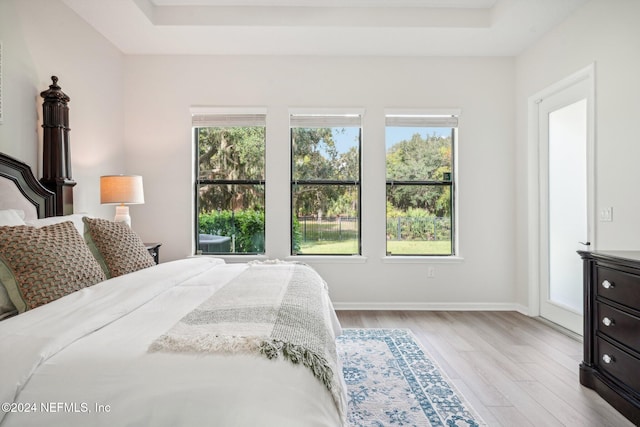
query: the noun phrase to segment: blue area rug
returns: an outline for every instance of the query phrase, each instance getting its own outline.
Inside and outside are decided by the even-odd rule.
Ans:
[[[348,421],[350,426],[376,427],[385,426],[447,426],[484,426],[485,424],[457,392],[446,376],[418,343],[410,331],[402,329],[346,329],[337,342],[338,353],[342,363],[344,376],[347,387],[348,411]]]

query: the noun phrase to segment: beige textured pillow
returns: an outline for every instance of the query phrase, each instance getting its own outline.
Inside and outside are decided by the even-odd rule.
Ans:
[[[85,229],[85,239],[89,247],[108,277],[115,277],[155,265],[154,259],[149,253],[139,236],[125,223],[109,221],[104,219],[84,217]]]
[[[20,313],[55,300],[75,291],[102,281],[106,279],[105,275],[89,250],[82,237],[71,222],[62,223],[38,228],[27,226],[0,226],[0,280],[5,286],[10,299]]]

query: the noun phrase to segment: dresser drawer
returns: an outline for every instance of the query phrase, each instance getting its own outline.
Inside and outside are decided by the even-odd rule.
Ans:
[[[596,273],[597,295],[630,307],[640,307],[640,276],[622,271],[616,270],[598,265]]]
[[[606,335],[640,353],[640,318],[634,316],[612,307],[606,304],[597,303],[597,317],[598,323],[597,328],[601,333]]]
[[[597,360],[600,370],[607,373],[634,390],[640,390],[640,360],[603,339],[598,337],[596,349]]]

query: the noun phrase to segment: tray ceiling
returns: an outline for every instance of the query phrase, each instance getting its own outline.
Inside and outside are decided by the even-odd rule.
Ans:
[[[515,56],[563,20],[587,0],[301,0],[62,0],[66,4],[125,54],[279,55],[418,56]]]

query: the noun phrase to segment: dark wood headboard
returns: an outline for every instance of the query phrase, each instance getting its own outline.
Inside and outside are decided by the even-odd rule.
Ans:
[[[43,99],[43,114],[42,118],[43,138],[43,175],[40,181],[45,187],[56,194],[55,205],[55,216],[73,214],[73,188],[77,183],[72,179],[70,149],[69,104],[70,97],[62,91],[58,83],[58,77],[52,76],[52,83],[49,88],[40,94]]]
[[[27,201],[34,205],[39,219],[56,215],[55,208],[55,194],[47,189],[35,178],[29,165],[3,153],[0,153],[0,178],[5,178],[13,182],[19,191]],[[9,208],[12,206],[3,206],[3,208]]]
[[[29,210],[28,214],[32,217],[36,215],[40,218],[73,214],[73,188],[76,184],[71,175],[71,166],[69,132],[69,112],[68,103],[71,99],[61,89],[57,83],[59,77],[51,76],[52,82],[48,89],[39,94],[44,98],[42,123],[43,131],[43,178],[39,181],[35,178],[30,167],[25,163],[0,152],[0,179],[5,178],[14,183],[18,191],[4,180],[0,189],[6,192],[0,199],[0,209],[16,209]]]

